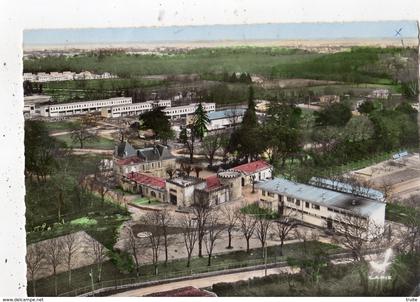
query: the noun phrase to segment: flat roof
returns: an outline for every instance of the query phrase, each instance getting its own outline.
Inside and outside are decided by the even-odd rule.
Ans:
[[[326,189],[304,184],[294,182],[281,178],[276,178],[258,183],[257,182],[256,187],[269,192],[290,196],[301,200],[311,202],[319,205],[341,209],[357,213],[363,216],[369,216],[379,209],[385,209],[385,203],[380,202],[370,199],[349,194]]]
[[[244,109],[228,109],[220,111],[215,111],[208,113],[208,116],[209,120],[214,120],[228,118],[240,116],[243,116],[246,110]]]

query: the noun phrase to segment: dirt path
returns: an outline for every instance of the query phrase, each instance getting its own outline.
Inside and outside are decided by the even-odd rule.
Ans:
[[[132,290],[114,295],[114,296],[127,297],[138,297],[157,292],[166,291],[175,289],[187,286],[193,286],[198,288],[202,288],[211,286],[216,283],[223,282],[236,282],[242,280],[247,280],[251,278],[258,277],[262,277],[266,274],[264,270],[257,270],[254,271],[235,273],[214,276],[194,279],[190,280],[181,281],[158,285],[143,288]],[[267,275],[277,274],[284,273],[297,273],[299,269],[288,267],[281,267],[279,268],[273,268],[267,270]]]

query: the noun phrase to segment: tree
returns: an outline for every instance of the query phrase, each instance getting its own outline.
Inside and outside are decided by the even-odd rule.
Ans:
[[[173,138],[174,134],[173,130],[171,129],[171,125],[169,119],[162,110],[162,107],[157,107],[151,111],[149,111],[144,113],[139,116],[140,125],[140,129],[143,130],[152,129],[155,135],[155,139],[162,139],[166,145],[167,139]]]
[[[24,140],[25,146],[25,176],[32,180],[32,176],[35,175],[38,183],[42,181],[45,182],[47,176],[56,168],[56,158],[58,157],[60,145],[53,137],[50,137],[47,129],[44,123],[37,121],[25,121],[25,136]]]
[[[180,216],[179,224],[182,230],[183,238],[187,253],[187,267],[190,267],[190,263],[193,250],[198,237],[198,234],[196,224],[196,220],[194,220],[194,216],[191,214],[182,214],[181,218]]]
[[[368,140],[372,138],[374,134],[374,128],[373,124],[368,117],[364,116],[353,116],[344,127],[343,135],[344,133],[343,138],[350,142],[357,142],[364,141]]]
[[[136,268],[136,276],[139,277],[140,273],[140,265],[139,258],[138,256],[141,245],[138,239],[130,226],[127,226],[128,231],[127,248],[130,250],[135,262]]]
[[[193,163],[194,154],[195,144],[196,135],[194,130],[191,125],[190,125],[183,129],[182,129],[179,136],[180,142],[184,144],[184,145],[187,149],[189,153],[190,163]]]
[[[208,119],[207,113],[204,109],[201,102],[200,102],[197,107],[197,108],[194,113],[194,117],[192,127],[192,131],[194,131],[196,135],[196,137],[200,139],[202,142],[202,140],[204,136],[207,131],[207,126],[210,122],[209,117]]]
[[[100,160],[97,166],[96,170],[91,181],[91,188],[99,194],[101,199],[102,205],[103,206],[105,202],[105,198],[106,194],[110,191],[112,183],[111,179],[112,171],[109,171],[106,166],[104,162],[105,161]]]
[[[76,254],[80,247],[78,244],[77,235],[77,233],[71,233],[63,237],[62,241],[63,245],[63,251],[65,262],[67,266],[68,274],[68,282],[69,288],[71,285],[72,277],[71,273],[72,273],[72,263],[74,255]]]
[[[259,239],[261,244],[261,248],[264,249],[266,243],[268,232],[272,224],[272,220],[268,219],[267,219],[266,215],[256,215],[255,220],[256,220],[255,229],[256,234],[258,239]]]
[[[212,210],[209,202],[205,197],[205,195],[200,193],[196,191],[194,194],[194,201],[191,206],[195,221],[197,225],[198,255],[199,257],[203,257],[202,250],[202,246],[204,235],[205,235],[207,222]]]
[[[103,263],[105,260],[107,256],[107,250],[104,245],[103,245],[95,239],[88,235],[85,239],[85,241],[88,247],[83,251],[88,255],[86,256],[93,258],[93,263],[96,265],[97,269],[97,280],[99,283],[102,279],[102,271]]]
[[[214,133],[206,136],[203,140],[202,147],[205,154],[205,156],[209,164],[209,167],[212,168],[215,154],[221,148],[224,141],[224,136],[226,136],[227,135],[222,132],[216,132]]]
[[[302,117],[302,112],[300,108],[282,103],[273,102],[270,106],[268,113],[268,119],[264,125],[263,129],[266,145],[271,151],[270,163],[273,164],[280,160],[281,162],[281,166],[283,169],[287,158],[298,153],[301,149],[302,134],[300,130]]]
[[[98,141],[97,132],[91,129],[91,127],[90,122],[84,119],[79,123],[73,124],[71,130],[71,138],[74,143],[79,143],[80,147],[80,149],[84,149],[85,143],[89,142]]]
[[[168,238],[169,234],[168,233],[168,228],[172,220],[171,212],[166,208],[165,208],[159,212],[160,216],[159,217],[160,228],[162,229],[162,233],[164,242],[165,256],[165,265],[167,264],[168,260],[168,243],[169,245]]]
[[[142,218],[142,222],[146,225],[151,226],[153,230],[150,233],[148,237],[151,249],[152,249],[152,260],[154,267],[154,272],[156,276],[158,273],[159,247],[160,249],[161,243],[162,232],[160,229],[162,223],[161,214],[157,211],[152,211],[145,214]]]
[[[370,113],[375,110],[375,106],[373,102],[369,100],[367,100],[360,104],[360,105],[357,109],[359,113],[366,114],[366,115]]]
[[[36,278],[38,273],[42,268],[42,262],[44,261],[45,257],[45,250],[42,244],[38,243],[37,244],[33,244],[28,246],[27,248],[26,259],[27,268],[30,275],[30,279],[32,282],[32,287],[33,295],[35,298],[36,294]]]
[[[206,230],[205,231],[204,240],[208,257],[208,266],[211,266],[211,260],[216,241],[220,238],[222,233],[224,229],[223,225],[220,222],[220,213],[216,212],[217,211],[212,211],[207,220]]]
[[[368,264],[364,256],[364,252],[368,249],[380,245],[382,238],[383,228],[374,224],[374,222],[360,215],[351,215],[341,214],[336,222],[334,227],[337,235],[334,237],[334,241],[343,246],[351,251],[355,260],[361,264],[358,270],[361,283],[362,284],[365,296],[369,293]]]
[[[275,230],[279,239],[280,239],[280,243],[279,252],[280,256],[283,256],[283,250],[284,242],[291,232],[296,228],[298,224],[295,218],[297,216],[297,212],[293,210],[289,210],[285,209],[284,208],[283,213],[278,221],[277,220],[275,226],[276,224]]]
[[[172,179],[176,172],[176,168],[173,166],[169,166],[167,167],[166,167],[165,171],[169,178],[170,179]]]
[[[194,166],[194,171],[196,175],[197,178],[199,178],[200,172],[203,171],[203,168],[199,166]]]
[[[256,219],[253,217],[247,214],[240,212],[238,218],[241,231],[246,241],[247,245],[247,247],[246,252],[249,253],[249,241],[253,234],[256,226]]]
[[[47,240],[44,247],[45,247],[45,259],[47,264],[51,267],[53,271],[54,283],[55,294],[57,297],[58,293],[57,282],[57,268],[61,263],[63,260],[63,243],[61,238],[54,238]]]
[[[316,124],[320,126],[343,126],[349,121],[352,116],[351,108],[348,104],[344,102],[334,103],[330,104],[325,107],[320,111],[315,111],[314,114],[316,118],[315,119]]]
[[[223,205],[221,208],[222,218],[223,216],[225,220],[224,222],[226,226],[226,230],[228,234],[228,244],[227,249],[232,249],[232,232],[237,225],[238,223],[238,218],[240,213],[240,209],[238,207],[234,207],[226,205]]]

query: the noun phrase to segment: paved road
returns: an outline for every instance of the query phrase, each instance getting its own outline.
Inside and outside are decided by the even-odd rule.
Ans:
[[[266,272],[263,270],[258,270],[254,271],[236,273],[201,278],[190,280],[181,281],[158,285],[127,291],[113,296],[128,297],[138,297],[157,292],[166,291],[175,289],[187,286],[193,286],[199,288],[209,287],[216,283],[223,282],[236,282],[242,280],[247,280],[254,277],[263,277]],[[274,274],[285,273],[297,273],[298,269],[295,268],[293,269],[289,267],[283,267],[277,268],[268,269],[267,272],[268,275]]]

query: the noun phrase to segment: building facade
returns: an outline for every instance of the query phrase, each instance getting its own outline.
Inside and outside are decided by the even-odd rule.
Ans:
[[[165,108],[163,111],[167,117],[168,116],[171,119],[187,118],[189,116],[193,115],[198,107],[198,103],[191,103],[191,104],[183,106],[172,107],[170,108]],[[204,111],[209,112],[214,112],[216,108],[216,104],[214,103],[204,103],[204,102],[200,104],[202,104]]]
[[[238,172],[241,174],[241,182],[242,186],[250,185],[254,182],[262,181],[271,178],[272,176],[273,167],[266,162],[262,160],[252,162],[248,163],[231,168],[230,170]]]
[[[149,173],[155,176],[164,178],[166,175],[166,169],[175,167],[175,157],[170,152],[167,146],[161,145],[156,145],[152,147],[137,149],[127,142],[123,142],[115,147],[113,162],[114,172],[118,179],[120,179],[124,176],[132,172],[139,173]]]
[[[243,117],[246,109],[229,109],[221,111],[214,111],[208,113],[209,123],[207,127],[208,131],[221,130],[235,127],[243,121]]]
[[[114,98],[100,100],[86,101],[82,102],[64,103],[48,105],[40,106],[40,115],[44,117],[54,117],[65,116],[78,115],[85,114],[93,112],[100,112],[101,108],[119,105],[126,105],[132,103],[132,97],[118,97]]]
[[[135,172],[131,172],[123,176],[120,182],[120,186],[121,186],[123,190],[138,194],[144,197],[162,202],[166,202],[166,183],[165,179],[161,178],[148,174]]]
[[[127,104],[114,106],[110,107],[105,107],[101,109],[101,115],[108,118],[112,117],[112,118],[128,116],[137,116],[146,112],[152,110],[157,107],[168,108],[166,107],[171,107],[171,100],[157,100],[155,101],[149,101],[138,103]]]
[[[329,229],[334,229],[334,226],[345,221],[349,221],[349,217],[356,217],[362,221],[366,221],[366,224],[374,233],[379,229],[383,230],[385,221],[385,203],[370,199],[341,192],[326,189],[304,184],[297,183],[280,178],[275,178],[257,184],[258,192],[259,204],[281,214],[287,211],[295,213],[294,218],[313,225]]]

